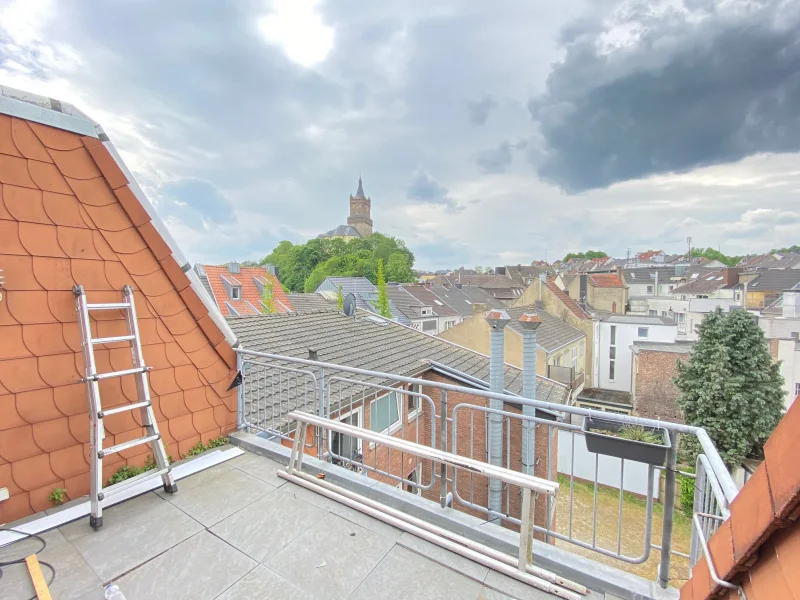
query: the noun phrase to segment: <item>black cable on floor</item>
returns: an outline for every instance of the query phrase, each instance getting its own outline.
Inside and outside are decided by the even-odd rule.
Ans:
[[[28,533],[12,528],[0,527],[0,531],[6,531],[26,536],[9,544],[11,546],[16,543],[25,539],[31,538],[35,538],[41,543],[41,547],[34,554],[38,557],[39,553],[43,552],[47,545],[46,541],[40,536],[36,534]],[[25,563],[25,558],[31,554],[27,553],[23,558],[7,561],[0,561],[0,580],[2,580],[3,574],[3,567]],[[51,586],[55,579],[56,575],[56,570],[52,565],[46,562],[39,560],[39,564],[48,567],[52,573],[52,577],[46,585]],[[35,592],[28,600],[36,600],[37,596]],[[3,545],[3,548],[8,547]]]

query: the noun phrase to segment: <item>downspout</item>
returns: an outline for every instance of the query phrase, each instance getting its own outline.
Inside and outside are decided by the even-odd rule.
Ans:
[[[500,394],[504,392],[504,329],[510,319],[506,311],[502,310],[494,310],[486,313],[486,320],[491,327],[490,338],[490,391]],[[489,413],[488,434],[488,463],[502,468],[503,446],[503,415],[498,413]],[[489,479],[488,486],[488,508],[490,512],[490,521],[499,523],[498,516],[502,514],[502,482],[497,479]],[[503,401],[492,398],[489,403],[489,408],[496,411],[502,411],[504,407]]]
[[[523,397],[536,400],[536,383],[537,353],[536,330],[542,322],[538,315],[526,313],[520,319],[520,323],[523,329],[523,386],[522,393]],[[525,474],[534,475],[535,459],[535,421],[522,419],[522,469]],[[535,417],[535,406],[522,405],[522,417]]]

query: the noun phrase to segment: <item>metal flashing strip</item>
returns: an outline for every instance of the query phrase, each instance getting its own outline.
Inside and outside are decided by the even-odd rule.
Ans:
[[[38,534],[58,527],[86,516],[90,514],[90,500],[43,517],[38,518],[15,527],[15,529],[26,534]],[[242,449],[234,447],[224,450],[219,450],[207,453],[195,459],[179,465],[172,470],[175,479],[179,480],[244,454]],[[154,490],[162,486],[161,480],[156,478],[143,481],[109,497],[104,503],[104,509],[129,499]],[[20,533],[6,532],[0,532],[0,549],[27,536]],[[105,490],[108,495],[113,492],[113,485]]]
[[[70,131],[85,136],[97,138],[98,136],[94,123],[86,119],[52,109],[50,100],[45,99],[39,102],[27,101],[5,94],[10,88],[0,86],[0,113],[64,130]],[[32,99],[41,97],[29,95]]]

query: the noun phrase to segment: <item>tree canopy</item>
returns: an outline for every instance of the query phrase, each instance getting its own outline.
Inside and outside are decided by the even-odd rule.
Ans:
[[[705,258],[711,260],[717,260],[727,266],[736,266],[740,261],[742,257],[733,255],[729,256],[714,248],[709,247],[707,248],[692,248],[691,252],[691,256]]]
[[[800,253],[800,245],[792,245],[792,246],[780,248],[773,249],[769,252],[773,254],[776,253],[784,254],[782,253]]]
[[[370,280],[373,284],[377,283],[377,264],[380,259],[384,263],[386,280],[396,282],[412,282],[416,278],[413,270],[414,256],[402,240],[375,233],[368,237],[349,240],[315,238],[303,244],[294,244],[289,241],[281,241],[275,249],[260,261],[261,265],[269,263],[278,266],[282,284],[291,291],[300,292],[313,292],[327,276],[363,276]]]
[[[777,364],[773,364],[764,335],[750,313],[742,310],[734,310],[727,314],[719,308],[705,317],[699,328],[699,338],[687,361],[677,363],[678,374],[674,382],[679,391],[678,403],[688,424],[705,428],[728,467],[738,466],[744,458],[759,455],[764,444],[782,416],[784,401],[783,380]]]
[[[597,258],[603,258],[608,257],[608,254],[602,251],[596,250],[588,250],[588,251],[576,253],[569,253],[564,257],[562,262],[566,262],[574,258],[574,259],[583,260]]]

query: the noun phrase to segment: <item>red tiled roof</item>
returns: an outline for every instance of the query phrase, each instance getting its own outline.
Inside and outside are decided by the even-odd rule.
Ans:
[[[612,288],[624,287],[624,285],[617,274],[612,274],[609,273],[605,274],[592,274],[588,275],[588,279],[595,287]]]
[[[748,598],[800,598],[800,518],[800,464],[797,460],[797,433],[800,429],[800,397],[797,398],[773,432],[764,447],[765,459],[731,503],[729,519],[722,524],[709,540],[709,550],[718,575],[723,579],[743,586]],[[707,563],[704,558],[693,569],[692,578],[681,588],[681,597],[702,600],[713,597],[721,588],[711,580]],[[721,597],[735,599],[739,595],[734,592]]]
[[[588,319],[589,315],[577,304],[577,302],[564,292],[555,284],[553,280],[549,280],[546,284],[546,287],[574,314],[578,317],[584,319]]]
[[[225,316],[256,314],[261,314],[261,295],[256,284],[256,278],[263,283],[268,279],[273,282],[273,294],[276,312],[285,313],[294,311],[292,304],[278,279],[261,268],[257,267],[240,267],[240,274],[231,274],[225,266],[203,265],[217,305]],[[232,300],[229,296],[223,282],[223,278],[236,285],[241,285],[242,291],[242,300]],[[237,312],[231,314],[230,307]]]
[[[152,223],[150,215],[129,186],[129,181],[103,141],[0,113],[0,268],[4,269],[5,280],[0,309],[0,485],[9,489],[11,497],[0,504],[0,522],[8,522],[51,507],[47,497],[54,487],[63,487],[70,499],[88,494],[88,410],[82,377],[83,365],[72,285],[82,284],[91,303],[119,302],[123,285],[133,286],[145,362],[154,368],[149,378],[154,408],[168,452],[176,458],[202,439],[206,441],[236,427],[236,393],[226,391],[235,370],[235,356],[167,244]],[[128,411],[105,418],[107,446],[143,435],[135,415]],[[108,407],[136,400],[134,380],[125,377],[103,381],[100,385],[104,406]],[[100,373],[130,368],[130,351],[125,344],[97,346],[96,360]],[[141,445],[104,459],[104,479],[126,463],[142,465],[150,449]],[[96,337],[119,335],[124,329],[123,315],[115,310],[92,316]]]
[[[663,254],[663,250],[647,250],[649,251],[638,253],[636,256],[638,260],[646,261],[651,259],[657,255]]]

